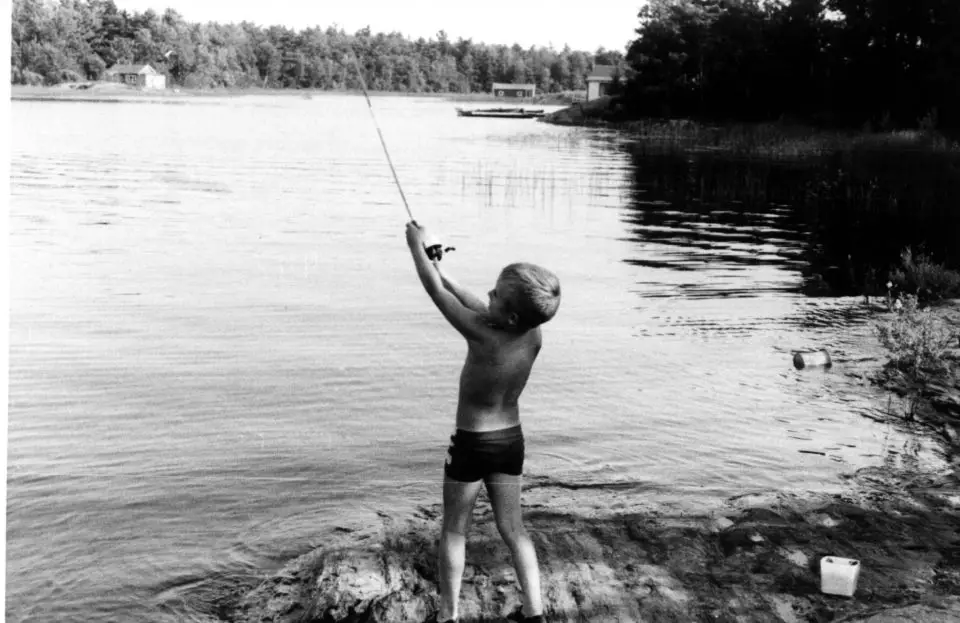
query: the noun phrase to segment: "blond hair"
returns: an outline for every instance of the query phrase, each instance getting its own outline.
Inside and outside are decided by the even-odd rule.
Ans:
[[[521,262],[508,265],[501,271],[500,280],[507,288],[509,296],[505,303],[508,311],[518,315],[518,326],[524,329],[532,329],[552,319],[556,313],[560,302],[561,290],[557,276],[549,270],[530,263]]]

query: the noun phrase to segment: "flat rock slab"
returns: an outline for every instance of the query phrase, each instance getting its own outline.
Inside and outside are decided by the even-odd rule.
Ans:
[[[629,495],[582,488],[571,494],[571,488],[541,482],[525,494],[525,519],[538,553],[547,621],[676,622],[712,621],[717,623],[863,621],[960,621],[955,595],[960,594],[960,511],[933,495],[930,483],[877,501],[836,496],[803,499],[784,495],[773,503],[747,505],[740,499],[722,516],[664,516],[630,503]],[[331,538],[329,544],[296,559],[232,602],[218,604],[220,620],[250,623],[422,622],[431,620],[437,609],[436,553],[440,510],[438,505],[409,518],[388,518],[362,535],[348,532]],[[480,503],[467,546],[467,561],[460,604],[462,623],[503,621],[523,603],[508,551],[496,531],[488,503]],[[819,591],[819,562],[825,555],[860,559],[863,568],[853,598],[824,595]]]

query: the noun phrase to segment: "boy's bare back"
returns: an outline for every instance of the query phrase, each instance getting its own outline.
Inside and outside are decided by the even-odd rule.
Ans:
[[[514,334],[491,327],[489,338],[478,341],[468,341],[468,352],[460,377],[460,386],[456,422],[457,429],[473,431],[495,430],[519,424],[518,400],[526,384],[542,343],[540,328],[531,329],[521,334]]]
[[[485,302],[461,287],[436,264],[428,259],[423,248],[423,228],[411,222],[407,228],[407,238],[419,276],[426,290],[449,323],[464,336],[468,345],[468,353],[461,373],[456,425],[459,430],[478,432],[506,429],[519,424],[518,400],[526,384],[542,344],[540,325],[553,317],[559,304],[560,290],[556,276],[542,268],[529,264],[517,263],[505,267]]]

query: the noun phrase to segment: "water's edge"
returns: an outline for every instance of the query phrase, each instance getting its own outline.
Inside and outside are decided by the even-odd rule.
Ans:
[[[885,611],[892,616],[911,612],[901,608],[920,602],[934,606],[935,613],[960,615],[960,572],[954,528],[960,520],[960,501],[942,479],[931,475],[905,475],[869,469],[857,475],[855,487],[847,494],[794,496],[786,494],[748,496],[733,500],[722,513],[690,516],[662,514],[595,491],[570,496],[566,491],[547,488],[526,494],[526,522],[538,550],[547,620],[559,622],[621,617],[630,620],[734,620],[749,622],[855,619]],[[440,505],[434,505],[409,518],[384,518],[381,525],[363,534],[350,535],[295,559],[241,597],[221,602],[215,619],[243,623],[311,620],[409,623],[430,620],[437,608],[435,564]],[[522,602],[509,554],[496,531],[489,506],[481,503],[468,545],[460,621],[499,621],[517,610]],[[819,593],[820,564],[825,555],[857,559],[863,571],[853,600]],[[921,531],[903,530],[904,525],[925,526]]]
[[[953,470],[910,469],[900,466],[866,467],[848,476],[844,493],[770,491],[734,496],[709,512],[679,513],[644,501],[642,492],[609,485],[578,486],[542,478],[524,485],[525,520],[538,550],[547,619],[558,622],[617,616],[633,620],[739,620],[744,622],[822,620],[868,621],[880,613],[890,617],[928,616],[937,621],[960,615],[960,544],[952,527],[960,524],[960,447],[955,432],[941,436],[943,454],[952,459]],[[364,528],[339,528],[324,545],[290,560],[277,571],[239,582],[200,608],[216,615],[212,620],[242,623],[310,620],[409,623],[433,619],[437,609],[436,549],[443,506],[435,503],[409,515],[380,513]],[[522,600],[508,551],[497,533],[489,504],[482,496],[475,511],[475,533],[469,536],[460,621],[499,621],[519,609]],[[820,564],[826,555],[857,559],[863,570],[854,599],[840,599],[820,592]],[[884,383],[883,364],[873,359],[857,359],[841,373]],[[915,435],[937,435],[945,425],[957,431],[958,420],[933,420],[936,406],[931,404]],[[960,301],[942,305],[933,312],[952,326],[960,329]]]

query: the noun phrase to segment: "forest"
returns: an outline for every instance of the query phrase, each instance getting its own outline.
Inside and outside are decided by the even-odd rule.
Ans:
[[[333,26],[304,28],[298,31],[282,26],[261,26],[247,22],[225,24],[187,22],[176,10],[132,12],[120,10],[112,0],[14,0],[12,11],[12,83],[37,85],[99,79],[107,68],[119,63],[147,63],[168,77],[168,84],[191,88],[238,87],[344,89],[360,87],[352,59],[355,54],[363,68],[370,90],[420,93],[451,92],[458,93],[489,92],[493,82],[535,83],[540,93],[585,89],[585,77],[596,63],[620,63],[623,51],[577,51],[475,43],[471,39],[451,41],[443,31],[429,40],[411,40],[398,33],[372,33],[368,27],[351,34]]]
[[[638,36],[625,51],[632,78],[623,86],[631,116],[695,117],[703,119],[749,121],[796,119],[824,126],[839,125],[881,130],[900,128],[960,128],[960,3],[956,0],[794,0],[774,2],[751,0],[649,0],[639,12]]]
[[[357,55],[370,90],[422,93],[488,93],[493,82],[534,83],[540,93],[584,90],[586,77],[596,64],[613,64],[622,68],[613,91],[623,96],[624,110],[631,117],[688,117],[721,121],[799,120],[807,123],[884,130],[897,128],[956,129],[960,126],[960,1],[943,0],[639,0],[636,14],[609,18],[637,20],[636,37],[624,50],[582,51],[476,43],[470,39],[451,41],[442,30],[433,38],[412,40],[399,33],[372,33],[368,27],[351,34],[333,26],[293,29],[277,25],[189,23],[176,10],[132,12],[118,9],[113,0],[13,0],[11,76],[14,84],[45,84],[100,79],[107,68],[118,63],[147,63],[168,76],[168,84],[189,88],[238,87],[348,89],[360,86],[351,60]]]

